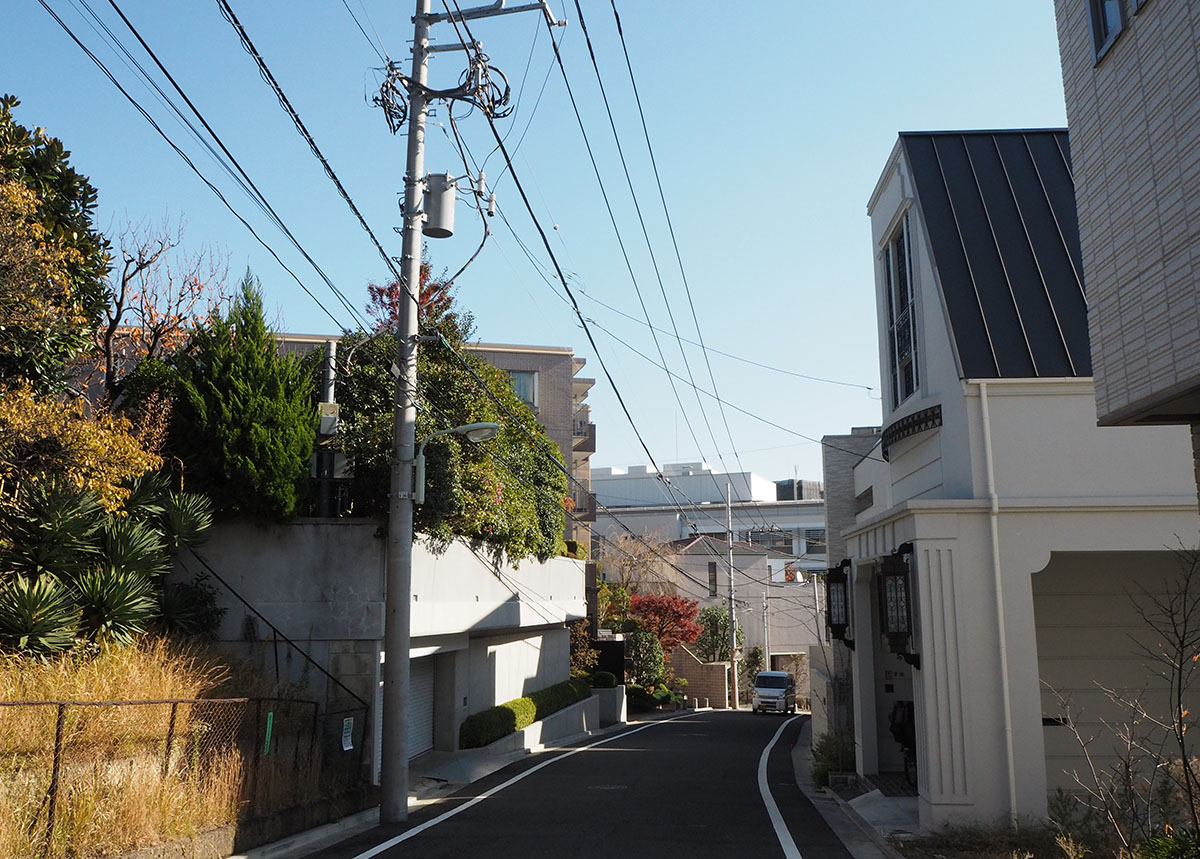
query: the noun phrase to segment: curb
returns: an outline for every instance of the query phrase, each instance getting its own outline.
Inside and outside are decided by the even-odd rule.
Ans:
[[[878,830],[864,819],[853,807],[834,791],[827,787],[820,790],[834,800],[843,812],[875,845],[888,859],[906,859],[903,855],[896,850]]]

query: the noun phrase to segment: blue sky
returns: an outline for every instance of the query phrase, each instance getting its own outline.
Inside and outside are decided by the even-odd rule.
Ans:
[[[591,328],[602,359],[632,415],[637,434],[624,416],[600,362],[564,298],[540,239],[498,154],[484,118],[460,108],[455,115],[470,155],[482,161],[511,229],[497,217],[482,255],[458,280],[458,302],[473,312],[482,341],[567,346],[586,359],[599,445],[592,465],[648,464],[638,432],[658,463],[706,459],[717,469],[752,470],[770,478],[820,478],[820,436],[880,421],[878,390],[872,255],[865,205],[900,130],[1065,126],[1065,115],[1052,2],[1037,0],[992,4],[953,2],[764,2],[743,7],[707,0],[616,1],[692,301],[689,305],[646,146],[609,0],[580,0],[654,257],[638,220],[573,1],[550,0],[568,26],[554,31],[625,250],[616,237],[542,19],[529,12],[474,22],[471,31],[512,84],[517,109],[503,122],[515,167]],[[99,225],[114,234],[127,221],[185,218],[187,247],[211,246],[228,255],[234,278],[249,266],[260,279],[278,329],[325,334],[356,323],[297,251],[250,203],[103,39],[81,0],[46,0],[331,312],[323,313],[34,0],[11,0],[1,12],[0,88],[21,98],[17,120],[59,136],[100,192]],[[122,0],[119,5],[332,282],[361,312],[368,282],[387,278],[375,250],[260,76],[215,2]],[[395,256],[406,148],[371,104],[384,54],[408,68],[411,4],[365,0],[295,0],[286,4],[231,0],[232,8],[377,236]],[[477,215],[460,201],[454,238],[427,243],[434,269],[454,271],[473,253],[483,232]],[[660,332],[657,346],[644,319],[696,342],[693,307],[705,345],[791,374],[709,354],[724,417],[708,393],[697,394],[656,367],[660,347],[672,372],[710,392],[709,369],[699,349]],[[442,105],[430,123],[426,169],[464,175]],[[106,0],[86,0],[147,70],[153,65]],[[446,88],[456,83],[463,55],[453,51],[434,57],[430,84]],[[439,23],[434,41],[454,42],[453,27]]]

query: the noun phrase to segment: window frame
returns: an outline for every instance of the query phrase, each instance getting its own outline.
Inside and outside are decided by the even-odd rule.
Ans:
[[[537,370],[511,369],[506,371],[509,377],[511,386],[513,387],[514,393],[534,411],[538,410],[539,400],[539,374]],[[531,400],[526,400],[518,391],[515,383],[517,374],[530,377],[530,386]]]
[[[1114,0],[1119,14],[1119,23],[1117,27],[1111,30],[1107,30],[1107,20],[1104,14],[1104,6],[1107,0],[1087,0],[1087,11],[1094,55],[1094,65],[1099,65],[1128,26],[1128,18],[1124,0]],[[1134,0],[1138,11],[1147,0]]]
[[[912,234],[909,212],[905,212],[898,225],[884,244],[881,256],[883,271],[882,281],[886,300],[887,316],[888,367],[891,380],[891,404],[893,411],[919,392],[921,383],[917,317],[917,289],[912,262]],[[898,334],[902,325],[907,325],[909,349],[902,359]],[[906,382],[905,369],[911,365],[912,388],[902,394],[902,383]],[[898,247],[903,249],[903,271],[900,266]],[[900,306],[901,298],[907,300]]]

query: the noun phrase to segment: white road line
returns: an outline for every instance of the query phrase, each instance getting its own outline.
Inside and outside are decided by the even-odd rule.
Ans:
[[[767,780],[767,764],[770,752],[786,727],[800,716],[794,716],[782,724],[761,754],[758,769],[758,782],[761,795],[775,830],[777,838],[784,853],[785,859],[803,859],[786,825],[770,791]]]
[[[678,716],[652,721],[640,727],[573,749],[542,762],[528,769],[499,785],[489,792],[483,793],[435,818],[377,845],[352,858],[354,859],[370,859],[399,844],[437,825],[480,802],[498,793],[543,768],[580,752],[621,739],[656,725],[696,715],[694,712]]]

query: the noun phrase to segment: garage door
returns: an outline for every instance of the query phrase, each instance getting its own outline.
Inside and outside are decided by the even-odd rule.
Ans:
[[[426,657],[410,661],[410,696],[408,742],[410,760],[415,757],[433,748],[433,717],[434,657]],[[378,784],[381,761],[381,740],[383,684],[380,680],[375,709],[375,742],[374,783]]]
[[[410,759],[433,749],[434,745],[434,656],[412,660],[410,664],[410,687],[411,693],[409,711],[408,746]]]

